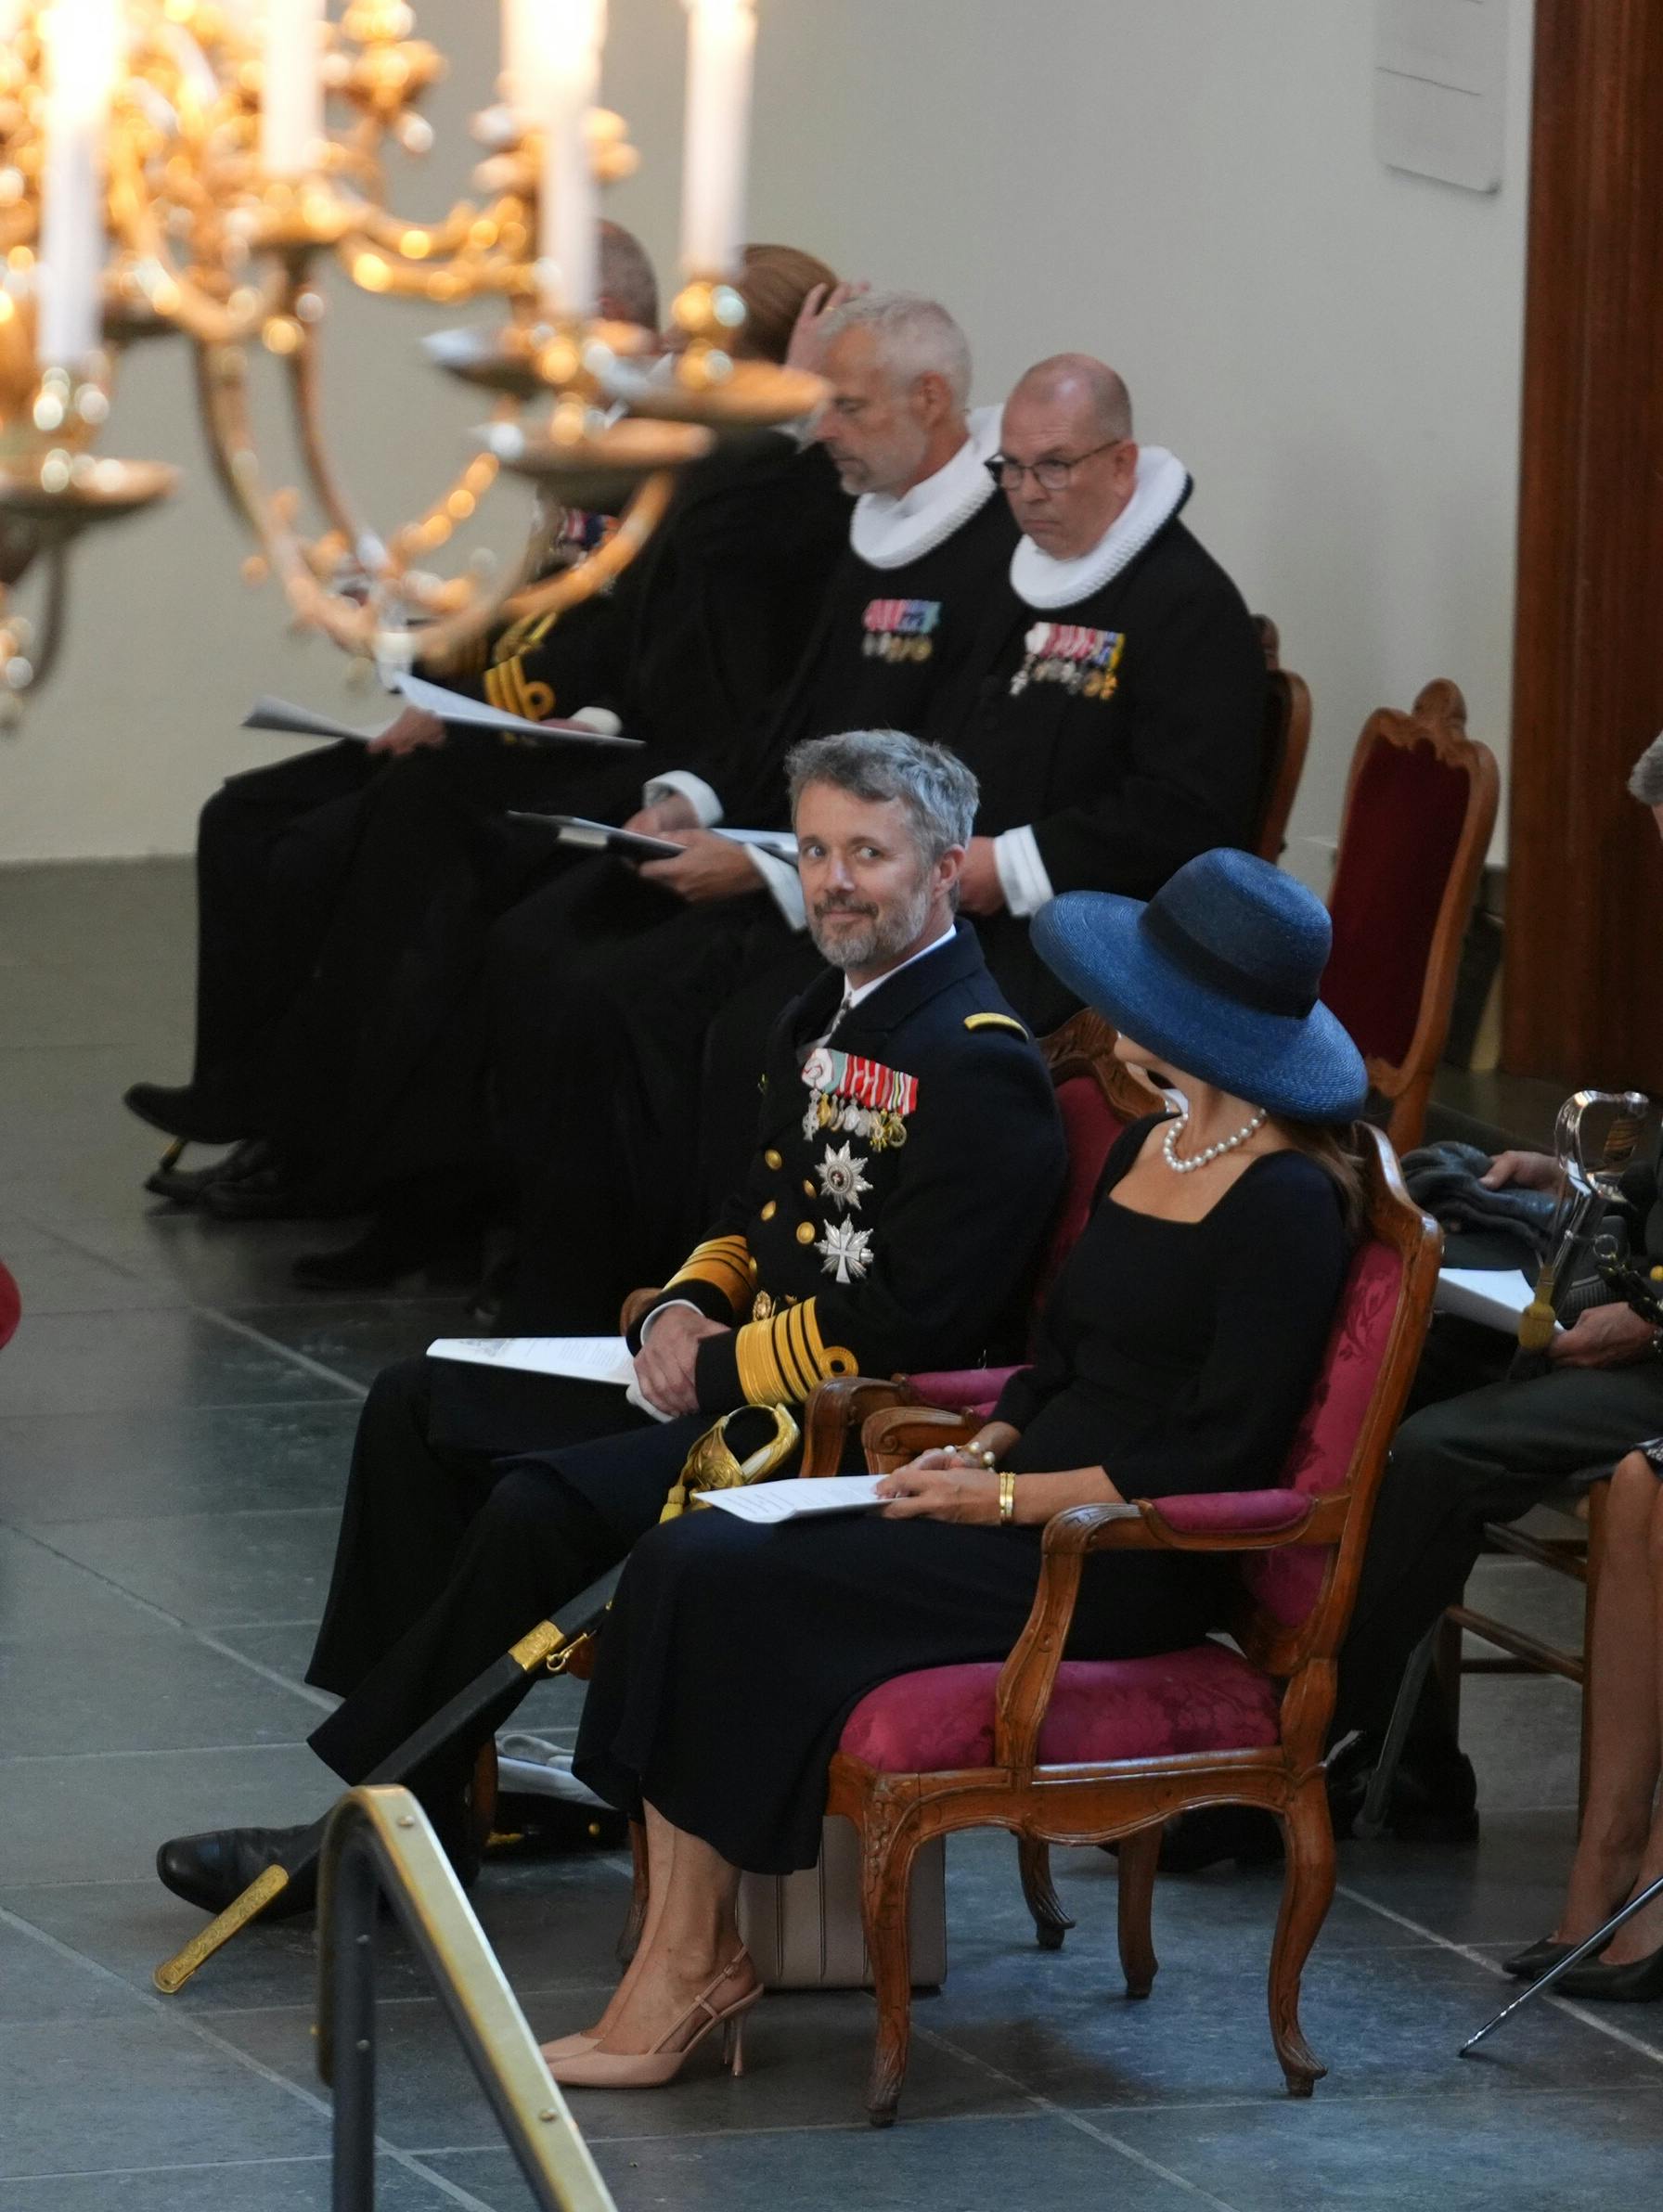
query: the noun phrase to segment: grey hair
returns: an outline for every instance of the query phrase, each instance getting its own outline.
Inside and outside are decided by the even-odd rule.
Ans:
[[[941,375],[958,408],[968,405],[972,381],[972,360],[968,339],[953,316],[939,303],[918,295],[896,292],[871,292],[853,297],[827,317],[821,332],[822,342],[829,343],[853,328],[871,330],[882,361],[896,382],[909,387],[926,373]]]
[[[599,224],[598,289],[610,310],[623,319],[652,331],[658,329],[660,310],[658,285],[651,261],[638,236],[612,220],[602,220]]]
[[[1663,805],[1663,735],[1659,735],[1644,752],[1634,765],[1628,785],[1629,793],[1646,806]]]
[[[793,820],[803,791],[811,784],[824,784],[865,802],[899,801],[928,864],[932,865],[951,848],[969,843],[979,797],[977,778],[958,756],[945,748],[892,729],[857,731],[801,741],[792,748],[785,762]]]

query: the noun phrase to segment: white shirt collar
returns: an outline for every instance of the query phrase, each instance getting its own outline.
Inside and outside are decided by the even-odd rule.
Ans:
[[[898,498],[887,494],[867,494],[857,499],[851,518],[850,543],[857,556],[871,567],[885,570],[908,565],[946,541],[981,509],[997,488],[986,464],[997,449],[1002,415],[999,408],[983,408],[970,415],[968,438],[948,463]]]
[[[1124,570],[1181,507],[1192,486],[1188,472],[1169,451],[1153,446],[1140,449],[1134,491],[1128,504],[1096,546],[1074,559],[1061,559],[1046,553],[1028,536],[1021,537],[1011,560],[1010,580],[1018,597],[1032,608],[1048,611],[1070,606],[1091,596]]]
[[[907,968],[931,956],[953,941],[957,926],[950,920],[945,931],[937,938],[904,961],[864,985],[851,989],[845,983],[844,997],[838,1010],[839,1017],[855,1008]]]

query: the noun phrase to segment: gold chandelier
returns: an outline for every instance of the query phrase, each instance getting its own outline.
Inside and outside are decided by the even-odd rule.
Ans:
[[[45,677],[60,642],[67,551],[84,530],[144,509],[174,490],[176,469],[98,454],[122,351],[157,335],[186,339],[214,472],[299,619],[355,655],[397,660],[419,623],[424,654],[454,651],[505,615],[557,613],[595,592],[634,558],[665,510],[677,470],[707,451],[719,430],[786,422],[812,410],[823,389],[802,372],[734,359],[745,307],[730,283],[741,249],[754,0],[686,0],[690,72],[677,352],[672,370],[641,360],[651,340],[596,314],[598,190],[636,167],[623,120],[597,106],[607,0],[504,0],[501,102],[473,122],[487,152],[475,175],[482,198],[418,222],[391,208],[383,159],[390,145],[419,155],[432,143],[419,103],[446,66],[404,0],[349,0],[338,22],[325,20],[325,0],[0,0],[0,715]],[[494,423],[464,468],[420,510],[384,531],[360,519],[332,461],[320,404],[324,256],[370,295],[458,304],[489,296],[502,306],[496,333],[446,332],[440,366],[490,393]],[[532,584],[548,535],[487,581],[483,562],[445,578],[425,565],[471,516],[503,468],[540,484],[553,508],[582,504],[621,512],[614,534],[576,565]],[[298,435],[304,490],[269,487],[249,370],[255,347],[280,362]],[[38,621],[27,623],[13,603],[30,572],[45,577]]]

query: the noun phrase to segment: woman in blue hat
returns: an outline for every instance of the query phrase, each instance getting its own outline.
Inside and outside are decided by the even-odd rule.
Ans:
[[[819,1855],[828,1766],[849,1712],[879,1682],[925,1667],[1004,1658],[1028,1618],[1046,1522],[1068,1506],[1275,1484],[1318,1372],[1360,1212],[1361,1182],[1345,1135],[1367,1091],[1360,1055],[1317,995],[1331,940],[1326,909],[1294,880],[1233,849],[1198,856],[1146,904],[1089,891],[1063,894],[1034,920],[1034,945],[1062,980],[1117,1028],[1119,1058],[1159,1074],[1181,1106],[1129,1126],[1108,1156],[1094,1212],[1048,1298],[1033,1365],[1012,1379],[992,1418],[965,1448],[927,1452],[885,1480],[883,1513],[755,1528],[713,1510],[652,1533],[633,1553],[601,1642],[579,1737],[575,1771],[607,1800],[646,1820],[652,1907],[638,1957],[598,2024],[545,2050],[555,2078],[572,2086],[659,2086],[718,2022],[732,2028],[762,1992],[734,1921],[740,1871],[779,1873],[813,1866]],[[1172,1553],[1099,1553],[1086,1560],[1068,1652],[1076,1658],[1131,1657],[1189,1647],[1216,1625],[1228,1585],[1227,1561]]]

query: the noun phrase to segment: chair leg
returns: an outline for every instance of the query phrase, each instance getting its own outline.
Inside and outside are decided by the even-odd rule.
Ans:
[[[1292,2097],[1310,2097],[1315,2082],[1328,2071],[1306,2044],[1297,2015],[1302,1970],[1332,1901],[1335,1879],[1335,1852],[1323,1778],[1321,1769],[1307,1779],[1279,1819],[1284,1841],[1284,1884],[1270,1965],[1269,1998],[1272,2038]]]
[[[626,1917],[616,1946],[615,1953],[619,1965],[626,1967],[631,1962],[639,1945],[649,1902],[650,1884],[645,1829],[643,1823],[632,1820],[629,1830],[632,1854],[632,1892]]]
[[[1019,1864],[1025,1898],[1035,1923],[1038,1948],[1048,1950],[1061,1949],[1067,1931],[1076,1923],[1064,1912],[1056,1895],[1051,1874],[1049,1846],[1045,1842],[1021,1835],[1018,1839]]]
[[[909,1914],[911,1862],[921,1841],[911,1822],[896,1823],[883,1817],[887,1808],[879,1805],[873,1825],[861,1824],[861,1908],[877,2012],[877,2024],[867,2100],[868,2118],[873,2127],[886,2127],[894,2123],[909,2052],[911,1991]]]
[[[1121,1838],[1118,1854],[1118,1897],[1117,1927],[1119,1954],[1128,1997],[1135,1999],[1148,1998],[1158,1966],[1152,1937],[1152,1906],[1162,1833],[1161,1825],[1157,1824]]]

